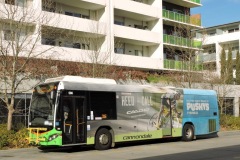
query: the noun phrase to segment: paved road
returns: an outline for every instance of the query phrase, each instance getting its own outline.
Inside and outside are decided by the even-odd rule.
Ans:
[[[79,160],[83,159],[92,160],[153,160],[165,159],[172,160],[204,160],[208,159],[215,160],[219,160],[223,159],[232,160],[240,159],[240,132],[223,132],[219,133],[219,137],[207,139],[199,139],[195,141],[189,142],[183,142],[178,140],[165,142],[161,141],[148,143],[135,144],[125,145],[118,145],[116,148],[104,151],[97,151],[90,147],[86,148],[71,149],[67,149],[55,151],[49,151],[45,152],[41,151],[36,148],[24,149],[14,149],[10,150],[0,151],[0,160]]]

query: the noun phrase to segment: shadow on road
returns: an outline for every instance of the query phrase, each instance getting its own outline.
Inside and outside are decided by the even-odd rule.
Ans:
[[[130,159],[133,160],[161,160],[159,159],[166,160],[204,160],[208,159],[215,160],[233,160],[240,159],[240,145],[235,145],[237,146],[224,147],[220,148],[203,150],[199,151],[188,152],[173,154],[159,156],[147,157],[135,159]]]
[[[145,145],[161,143],[169,143],[181,141],[181,138],[164,138],[162,139],[147,140],[141,141],[135,141],[131,142],[117,143],[113,149],[115,149],[127,147],[136,146]],[[44,153],[53,152],[63,152],[67,153],[80,152],[84,152],[92,150],[94,150],[94,146],[92,145],[90,146],[76,146],[58,147],[59,148],[54,147],[50,147],[46,148],[38,147],[38,149],[42,150],[40,151]],[[198,136],[197,139],[200,140],[200,139],[213,138],[218,137],[218,135],[216,134],[211,134],[213,135],[202,136]]]

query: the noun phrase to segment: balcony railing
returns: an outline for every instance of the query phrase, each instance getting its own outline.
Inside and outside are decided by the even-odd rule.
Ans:
[[[198,60],[204,62],[211,62],[216,61],[216,53],[208,54],[204,53],[206,54],[201,54],[198,56]]]
[[[190,39],[176,36],[171,35],[167,35],[165,34],[164,33],[163,38],[164,43],[172,44],[174,45],[186,47],[189,47],[201,49],[202,47],[202,42],[200,41]]]
[[[201,4],[201,0],[188,0],[191,1],[195,3]]]
[[[171,11],[163,9],[163,17],[166,18],[180,22],[194,25],[201,26],[201,19],[186,15]]]
[[[192,71],[202,71],[203,69],[203,64],[199,62],[192,63],[184,61],[169,60],[165,59],[164,62],[164,68],[169,69],[181,70]]]

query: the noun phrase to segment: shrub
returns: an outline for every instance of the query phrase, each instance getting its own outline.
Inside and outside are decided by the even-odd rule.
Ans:
[[[7,125],[5,124],[0,124],[0,149],[13,148],[23,148],[28,146],[28,141],[26,139],[28,136],[28,132],[26,128],[19,129],[18,131],[10,130],[9,132],[7,129]]]
[[[158,83],[162,81],[163,82],[169,82],[170,80],[170,78],[166,76],[161,76],[156,74],[152,74],[148,76],[146,77],[148,78],[146,78],[149,83]]]
[[[236,117],[229,115],[221,115],[220,118],[220,123],[221,127],[226,129],[229,130],[239,130],[240,128],[240,117]]]
[[[15,132],[13,131],[8,131],[7,129],[7,125],[5,124],[0,124],[0,149],[2,149],[8,146],[9,144],[8,140],[10,136]]]

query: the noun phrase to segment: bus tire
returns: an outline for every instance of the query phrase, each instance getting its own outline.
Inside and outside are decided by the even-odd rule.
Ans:
[[[192,125],[190,124],[185,124],[183,128],[182,136],[182,140],[185,141],[192,141],[194,138],[194,129]]]
[[[112,143],[112,136],[109,130],[105,128],[102,128],[98,130],[95,137],[95,149],[100,150],[106,150],[110,148]]]

